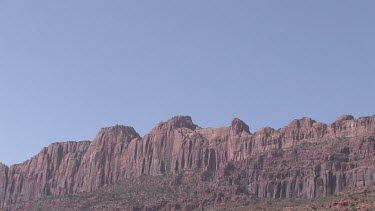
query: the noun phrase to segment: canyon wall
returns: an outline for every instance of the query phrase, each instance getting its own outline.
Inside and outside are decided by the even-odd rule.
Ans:
[[[116,126],[102,129],[93,141],[55,143],[41,150],[39,154],[24,163],[8,166],[0,164],[0,206],[6,206],[14,203],[33,200],[46,196],[58,196],[96,190],[108,184],[112,184],[120,179],[185,171],[203,172],[210,176],[221,170],[230,163],[238,160],[241,164],[234,173],[224,179],[221,185],[232,185],[237,180],[245,181],[248,193],[261,197],[279,198],[300,197],[312,198],[331,195],[351,187],[366,186],[375,181],[375,116],[356,119],[349,115],[343,115],[330,125],[319,123],[309,118],[294,120],[287,126],[277,130],[270,128],[263,128],[252,134],[248,126],[239,119],[234,119],[229,127],[217,128],[202,128],[194,124],[189,116],[177,116],[166,122],[160,123],[142,138],[132,127]]]

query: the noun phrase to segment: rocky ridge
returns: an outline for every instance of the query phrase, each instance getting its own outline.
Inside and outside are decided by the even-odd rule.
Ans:
[[[125,179],[138,178],[144,175],[159,176],[191,171],[199,174],[202,181],[215,180],[214,187],[242,187],[238,190],[228,191],[232,195],[219,194],[211,196],[207,203],[219,203],[239,194],[264,198],[305,198],[326,197],[352,188],[368,186],[374,182],[375,172],[375,115],[356,119],[349,115],[342,115],[329,125],[317,122],[309,118],[295,119],[287,126],[277,130],[270,128],[263,128],[252,134],[249,128],[241,119],[234,119],[229,127],[217,128],[201,128],[193,123],[190,116],[176,116],[166,122],[160,123],[142,138],[132,127],[116,126],[102,129],[93,141],[55,143],[41,150],[39,154],[21,164],[7,166],[0,163],[0,207],[10,207],[18,203],[33,201],[49,196],[62,196],[95,191],[105,186]]]

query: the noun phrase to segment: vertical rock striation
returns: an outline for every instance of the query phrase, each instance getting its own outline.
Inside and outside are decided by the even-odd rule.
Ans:
[[[8,167],[5,165],[1,163],[0,164],[0,207],[4,206],[3,205],[6,194],[8,181]]]
[[[81,160],[81,164],[74,178],[76,182],[74,188],[74,192],[91,191],[99,188],[106,184],[110,184],[123,177],[133,163],[129,158],[130,144],[135,143],[141,139],[138,133],[132,127],[120,126],[116,126],[102,129],[98,134],[94,140],[88,147],[84,155]]]
[[[81,142],[73,142],[55,143],[41,150],[39,154],[24,163],[10,166],[7,170],[5,185],[5,192],[2,203],[7,204],[12,204],[12,203],[32,200],[46,196],[64,195],[74,193],[73,188],[76,182],[74,177],[80,167],[80,162],[90,143],[89,141],[83,141]],[[0,184],[5,182],[0,177]]]
[[[351,187],[366,186],[375,181],[375,116],[356,119],[349,115],[343,115],[330,125],[320,123],[308,118],[294,120],[287,126],[277,130],[268,127],[260,129],[252,135],[249,128],[242,120],[235,118],[229,127],[217,128],[201,128],[193,123],[190,116],[176,116],[166,122],[160,123],[142,138],[132,127],[116,126],[102,129],[93,141],[55,143],[41,150],[39,154],[24,163],[10,166],[0,165],[0,205],[4,206],[19,202],[33,200],[46,196],[56,196],[96,190],[107,184],[112,184],[120,179],[185,171],[207,172],[208,176],[222,171],[229,161],[240,161],[235,174],[227,175],[223,179],[227,185],[233,185],[233,181],[242,180],[249,193],[262,197],[278,198],[301,197],[311,198],[331,195]]]

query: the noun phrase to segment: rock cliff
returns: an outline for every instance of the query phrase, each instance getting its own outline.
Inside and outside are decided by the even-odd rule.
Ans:
[[[242,120],[235,118],[229,127],[217,128],[201,128],[193,123],[190,116],[176,116],[166,122],[160,123],[142,138],[132,127],[116,126],[102,129],[93,141],[55,143],[41,150],[39,154],[24,163],[10,166],[6,166],[0,163],[0,206],[6,207],[16,203],[31,201],[48,196],[59,196],[94,191],[104,186],[128,178],[135,178],[146,175],[176,174],[180,172],[202,172],[202,180],[208,180],[214,176],[217,180],[216,186],[230,187],[241,184],[241,191],[253,196],[271,198],[282,198],[299,197],[312,198],[331,195],[353,187],[369,186],[375,179],[375,116],[364,117],[357,119],[349,115],[342,115],[329,125],[317,122],[309,118],[295,119],[287,126],[277,130],[268,127],[251,134],[249,127]],[[216,197],[213,201],[221,200]]]

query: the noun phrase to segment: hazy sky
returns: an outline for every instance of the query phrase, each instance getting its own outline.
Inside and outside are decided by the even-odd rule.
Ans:
[[[306,116],[331,124],[339,114],[352,114],[356,117],[375,114],[375,1],[278,1],[123,1],[65,0],[61,1],[43,0],[0,0],[0,161],[7,164],[22,162],[39,152],[41,148],[53,142],[69,140],[92,140],[101,127],[121,124],[133,126],[143,136],[158,123],[169,119],[175,115],[190,115],[195,123],[203,127],[217,127],[228,126],[233,117],[239,117],[249,125],[252,132],[263,126],[278,128],[288,124],[293,119]]]

